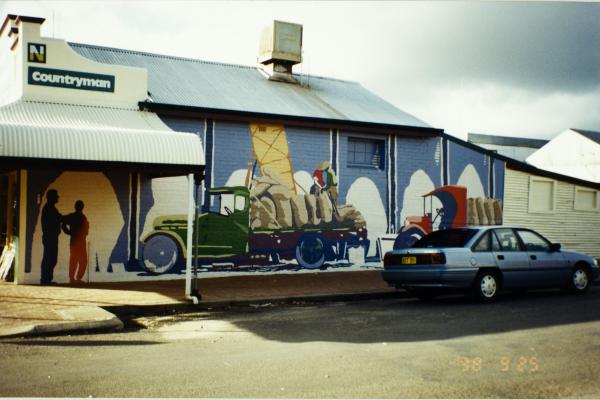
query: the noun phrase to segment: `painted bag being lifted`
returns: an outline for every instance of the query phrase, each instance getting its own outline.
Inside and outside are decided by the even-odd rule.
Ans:
[[[211,197],[211,211],[199,215],[196,221],[193,254],[201,264],[228,263],[237,266],[273,264],[297,264],[301,268],[320,268],[328,261],[339,261],[348,260],[348,248],[360,246],[367,255],[369,245],[365,220],[359,211],[350,205],[336,206],[337,191],[330,187],[317,187],[312,194],[295,192],[298,186],[294,180],[286,134],[283,126],[271,125],[265,126],[250,124],[250,130],[253,146],[253,159],[249,160],[245,186],[215,188],[207,189]],[[155,219],[152,232],[143,239],[143,268],[153,273],[163,273],[183,264],[187,234],[184,216],[165,216]],[[330,167],[327,161],[316,168]],[[260,176],[254,177],[254,172],[260,172]]]

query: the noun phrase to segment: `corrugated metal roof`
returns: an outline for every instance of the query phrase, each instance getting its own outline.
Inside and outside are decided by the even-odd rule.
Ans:
[[[302,84],[292,84],[267,80],[258,68],[246,66],[219,63],[76,43],[68,43],[76,52],[85,57],[101,63],[141,67],[148,69],[150,98],[154,102],[164,104],[209,108],[225,110],[314,118],[332,119],[431,128],[428,124],[399,109],[362,87],[359,83],[315,76],[295,75]]]
[[[468,141],[477,144],[489,144],[502,146],[523,147],[538,149],[548,143],[548,140],[528,138],[515,137],[501,136],[484,134],[468,133]]]
[[[30,101],[18,101],[13,103],[0,107],[0,157],[36,158],[45,159],[70,160],[199,166],[204,165],[204,156],[200,138],[195,134],[175,132],[169,129],[155,113],[136,110],[50,103]]]
[[[578,129],[571,129],[574,131],[583,135],[599,144],[600,144],[600,132]]]
[[[534,148],[525,147],[513,146],[505,146],[489,144],[485,144],[477,143],[477,145],[483,148],[513,159],[524,162],[532,154],[538,150]]]

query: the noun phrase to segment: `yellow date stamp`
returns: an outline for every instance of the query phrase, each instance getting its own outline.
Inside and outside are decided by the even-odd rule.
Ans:
[[[484,359],[480,357],[458,357],[457,364],[461,367],[463,372],[467,373],[477,373],[483,370],[492,368],[497,371],[506,373],[510,372],[525,373],[534,373],[540,371],[540,362],[536,356],[525,356],[513,357],[503,356],[496,359]]]

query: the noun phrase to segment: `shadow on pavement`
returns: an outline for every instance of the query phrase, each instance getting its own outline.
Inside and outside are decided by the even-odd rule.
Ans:
[[[428,302],[410,298],[322,304],[305,304],[299,307],[264,308],[241,312],[216,313],[212,318],[225,320],[240,328],[274,341],[295,343],[300,342],[323,341],[352,343],[415,342],[450,339],[473,335],[491,334],[588,322],[600,321],[600,288],[595,287],[586,295],[566,295],[557,291],[538,291],[519,295],[503,294],[495,304],[481,304],[462,296],[449,296]]]
[[[74,340],[3,340],[2,344],[13,344],[21,346],[35,346],[58,347],[89,347],[122,346],[138,346],[164,344],[163,342],[153,341],[140,341],[132,340],[134,341],[120,340],[82,340],[80,341]]]

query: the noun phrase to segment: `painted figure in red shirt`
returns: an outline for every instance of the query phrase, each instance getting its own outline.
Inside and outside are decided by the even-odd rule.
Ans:
[[[87,245],[86,240],[89,230],[89,223],[83,212],[84,205],[83,201],[79,200],[75,202],[75,212],[65,216],[62,227],[63,231],[70,236],[70,249],[69,272],[70,283],[82,283],[82,279],[85,274],[87,266]]]

